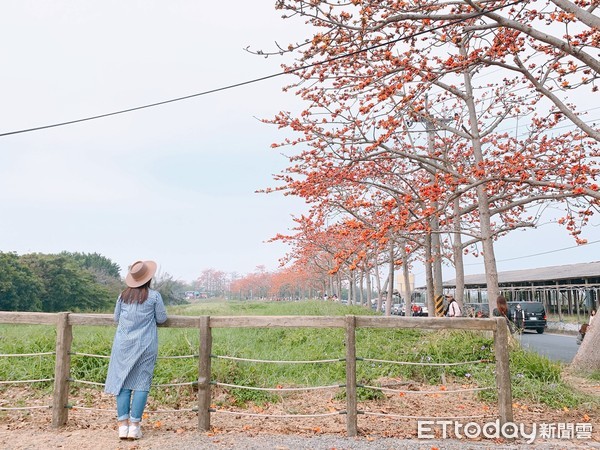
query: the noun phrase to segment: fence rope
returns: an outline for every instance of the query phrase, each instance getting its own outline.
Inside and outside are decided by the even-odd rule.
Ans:
[[[191,354],[189,355],[183,355],[163,356],[158,356],[158,359],[180,359],[195,358],[199,358],[199,354]]]
[[[91,385],[99,386],[103,386],[106,384],[102,383],[89,381],[76,379],[70,378],[69,378],[66,380],[70,382],[77,383]]]
[[[98,412],[114,414],[115,410],[114,409],[96,408],[86,407],[75,405],[67,405],[65,408],[73,410],[94,411]],[[191,412],[197,412],[199,408],[194,408],[181,409],[161,410],[145,410],[144,412],[149,414],[160,413],[168,413]]]
[[[173,383],[161,384],[155,384],[151,385],[151,388],[166,387],[181,386],[192,385],[190,386],[197,385],[198,385],[198,381],[192,381],[190,382]]]
[[[492,415],[485,415],[463,416],[426,416],[418,416],[402,415],[387,413],[381,413],[366,411],[357,411],[357,414],[388,417],[407,419],[422,419],[426,418],[452,420],[478,419],[488,417],[496,417]]]
[[[0,410],[4,411],[11,410],[23,410],[42,409],[51,409],[52,407],[51,405],[48,405],[44,406],[39,406],[19,407],[0,407]]]
[[[169,413],[190,412],[197,412],[199,408],[195,407],[191,407],[193,408],[174,409],[156,410],[150,410],[146,411],[150,414],[153,413]]]
[[[488,359],[483,359],[472,361],[459,362],[449,363],[430,363],[418,362],[398,361],[384,360],[365,358],[355,358],[359,361],[375,362],[396,364],[405,365],[411,365],[434,366],[453,366],[473,364],[492,362]]]
[[[151,388],[166,387],[178,386],[191,385],[197,385],[199,381],[193,381],[191,382],[174,383],[160,384],[155,384],[151,385]],[[95,382],[89,381],[69,378],[68,381],[70,382],[99,386],[103,386],[106,384],[104,383]]]
[[[330,413],[308,414],[267,414],[249,413],[241,411],[232,411],[216,409],[211,409],[208,411],[215,413],[220,413],[234,415],[238,415],[255,417],[278,418],[304,418],[325,417],[346,414],[346,411],[338,411]]]
[[[110,359],[110,355],[105,355],[93,354],[78,352],[70,352],[69,355],[74,355],[99,358]],[[193,358],[197,358],[200,356],[196,354],[195,354],[190,355],[168,356],[158,356],[158,359],[176,359]]]
[[[419,391],[411,390],[401,390],[389,388],[374,386],[357,384],[357,387],[365,388],[382,391],[399,393],[412,394],[444,394],[466,392],[482,391],[487,390],[491,390],[496,389],[493,387],[467,388],[463,389],[447,390],[417,390]]]
[[[311,360],[307,361],[291,360],[267,360],[244,358],[234,357],[230,356],[218,355],[211,355],[212,358],[219,359],[224,359],[242,361],[252,362],[271,363],[299,364],[329,363],[334,362],[338,362],[345,361],[345,358],[330,359],[322,360]]]
[[[0,385],[5,384],[9,384],[28,383],[41,382],[54,381],[54,378],[48,378],[46,379],[28,380],[24,380],[4,381],[0,381]]]
[[[48,355],[52,355],[56,354],[55,350],[50,352],[31,353],[17,354],[0,354],[0,357],[24,357],[35,356]]]
[[[345,387],[345,385],[337,385],[321,386],[307,387],[275,388],[270,388],[256,387],[240,385],[231,384],[216,382],[211,382],[211,384],[219,386],[223,386],[237,388],[253,390],[266,391],[303,391],[323,389],[340,388]]]
[[[69,352],[70,355],[84,356],[89,357],[93,357],[106,359],[110,359],[110,355],[105,355],[91,354],[79,352]]]

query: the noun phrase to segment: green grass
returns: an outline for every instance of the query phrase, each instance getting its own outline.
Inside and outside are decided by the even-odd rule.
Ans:
[[[258,363],[212,358],[212,380],[224,383],[260,387],[324,386],[345,384],[345,331],[341,329],[311,328],[228,328],[213,330],[213,355],[275,361],[340,359],[335,363],[294,364]],[[476,332],[375,329],[363,328],[356,331],[357,357],[357,379],[359,384],[378,386],[384,378],[396,378],[432,384],[441,384],[443,379],[483,387],[495,387],[494,363],[488,363],[451,366],[447,367],[391,364],[364,359],[433,363],[494,360],[492,339]],[[536,354],[518,348],[510,353],[513,396],[515,400],[527,400],[559,408],[566,407],[572,408],[587,401],[563,383],[561,375],[562,366]],[[330,302],[315,301],[299,302],[239,302],[213,301],[169,308],[170,315],[205,315],[216,316],[239,315],[372,315],[373,311],[357,306],[350,307]],[[0,353],[9,354],[54,351],[56,334],[54,327],[44,326],[0,325]],[[14,380],[52,378],[54,371],[54,356],[49,355],[20,358],[0,358],[0,380]],[[159,356],[198,354],[199,334],[195,329],[159,328]],[[72,352],[109,355],[114,331],[114,327],[74,327]],[[198,358],[181,359],[159,359],[155,369],[154,384],[194,382],[197,378]],[[72,354],[71,378],[103,383],[109,360]],[[193,395],[193,387],[186,386],[153,389],[151,394],[155,400],[166,405],[179,404]],[[278,395],[264,391],[230,388],[230,403],[242,405],[250,401],[260,403],[277,401]],[[359,388],[359,399],[364,400],[381,397],[380,391]],[[480,394],[483,400],[493,402],[498,399],[493,388]],[[89,387],[73,383],[75,394],[89,392]],[[35,389],[52,390],[52,383],[34,383]]]

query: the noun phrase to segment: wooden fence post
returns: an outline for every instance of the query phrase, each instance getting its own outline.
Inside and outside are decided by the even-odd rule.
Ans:
[[[512,399],[512,395],[510,371],[509,359],[508,336],[508,326],[504,317],[498,317],[496,320],[496,329],[494,332],[494,341],[496,365],[496,381],[498,392],[498,404],[501,426],[505,423],[513,421]]]
[[[356,316],[347,315],[346,318],[346,385],[347,411],[347,436],[354,437],[357,435],[357,394],[356,371],[356,337],[355,333],[356,327]]]
[[[211,393],[211,363],[212,341],[212,334],[210,324],[210,316],[201,316],[199,319],[199,333],[200,337],[199,350],[198,383],[198,427],[199,431],[210,431],[210,415]]]
[[[58,428],[66,424],[68,416],[68,410],[67,406],[68,402],[70,367],[70,355],[72,340],[72,327],[69,323],[69,312],[64,312],[57,315],[55,369],[55,373],[52,412],[52,428]]]

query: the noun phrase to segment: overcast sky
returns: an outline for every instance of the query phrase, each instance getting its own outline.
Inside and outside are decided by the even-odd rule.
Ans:
[[[264,241],[292,227],[291,214],[299,215],[304,207],[299,200],[279,195],[255,194],[255,190],[274,185],[270,176],[285,167],[287,161],[269,146],[284,137],[276,128],[260,123],[257,118],[269,118],[280,110],[293,110],[299,106],[292,93],[284,94],[281,89],[291,78],[279,77],[251,85],[136,112],[56,128],[0,138],[0,251],[17,253],[98,252],[125,268],[136,259],[155,259],[162,270],[184,281],[192,281],[207,267],[241,274],[252,272],[259,265],[275,270],[287,247]],[[214,2],[180,1],[0,1],[0,46],[3,64],[0,73],[0,133],[73,120],[188,95],[278,73],[282,59],[253,56],[243,48],[273,49],[275,41],[284,44],[304,38],[310,31],[297,22],[281,20],[272,0]],[[500,271],[598,260],[599,243],[563,250],[575,244],[563,230],[549,224],[534,232],[520,233],[497,244]],[[468,261],[467,273],[483,273],[483,266],[477,261]],[[590,241],[600,240],[598,226],[590,227],[585,234]],[[424,281],[423,272],[416,268],[417,283]]]

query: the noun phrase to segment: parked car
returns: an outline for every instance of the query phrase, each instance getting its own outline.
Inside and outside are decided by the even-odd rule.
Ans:
[[[465,317],[484,318],[490,318],[489,309],[489,303],[464,303],[464,310],[463,314]]]
[[[404,315],[405,313],[405,304],[401,303],[396,303],[392,305],[391,310],[391,314],[394,315]]]
[[[412,303],[412,315],[415,316],[428,316],[428,309],[426,304],[425,303],[415,302],[416,303]]]
[[[536,330],[539,334],[544,333],[547,322],[547,318],[545,309],[543,303],[539,302],[527,302],[507,302],[509,308],[508,313],[509,320],[515,322],[515,312],[518,304],[520,305],[524,316],[524,329]]]

